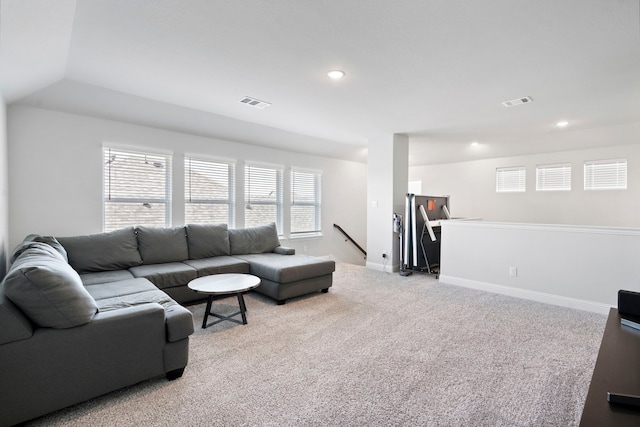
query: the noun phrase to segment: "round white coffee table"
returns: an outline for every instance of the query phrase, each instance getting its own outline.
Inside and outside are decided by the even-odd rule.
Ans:
[[[246,274],[225,273],[201,277],[193,280],[188,283],[188,287],[194,291],[199,293],[208,295],[208,299],[203,321],[202,328],[206,328],[209,314],[222,320],[211,323],[213,324],[225,320],[233,321],[238,323],[247,324],[246,315],[246,308],[243,296],[244,293],[259,286],[261,282],[260,278],[252,275]],[[229,295],[236,294],[239,303],[240,311],[227,316],[222,316],[211,312],[211,308],[213,297],[217,295]],[[241,314],[242,322],[232,317]]]

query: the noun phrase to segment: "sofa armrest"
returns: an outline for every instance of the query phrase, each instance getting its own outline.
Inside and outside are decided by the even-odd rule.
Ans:
[[[103,311],[98,312],[87,326],[91,328],[104,327],[108,328],[110,323],[130,322],[136,319],[153,319],[159,317],[164,318],[164,309],[160,304],[151,302],[148,303],[132,306],[115,310]]]
[[[272,251],[275,253],[282,255],[294,255],[295,253],[295,248],[286,247],[282,246],[278,246]]]
[[[191,312],[177,303],[164,306],[167,331],[167,342],[176,342],[189,337],[194,331],[193,316]]]
[[[135,348],[128,348],[132,352],[138,350],[143,353],[154,354],[157,349],[163,348],[167,340],[165,309],[159,303],[146,303],[115,310],[99,312],[95,315],[93,320],[82,328],[77,328],[77,334],[73,337],[86,345],[91,345],[99,348],[106,345],[111,350],[117,348],[125,348],[135,342]]]
[[[137,375],[137,370],[155,370],[157,375],[162,373],[162,351],[166,344],[165,312],[163,307],[156,303],[148,303],[116,310],[97,313],[91,322],[77,327],[64,329],[36,328],[32,337],[28,339],[3,345],[0,349],[0,361],[9,363],[4,358],[12,359],[17,364],[26,357],[30,360],[31,369],[42,370],[45,379],[47,370],[59,370],[67,372],[73,367],[74,375],[85,370],[90,371],[97,370],[110,371],[125,370]],[[14,350],[13,357],[8,357]]]
[[[36,328],[31,338],[6,344],[0,346],[0,363],[3,373],[0,383],[0,412],[9,424],[14,424],[109,392],[127,386],[164,374],[164,350],[166,346],[165,315],[163,307],[154,302],[96,314],[92,321],[84,325],[66,329]]]
[[[9,300],[5,297],[1,288],[0,289],[0,326],[0,345],[16,341],[27,339],[31,337],[33,333],[33,328],[30,322],[18,308]]]

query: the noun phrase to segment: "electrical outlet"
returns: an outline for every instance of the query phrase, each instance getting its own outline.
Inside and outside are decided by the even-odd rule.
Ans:
[[[387,258],[388,255],[387,252],[383,252],[382,256],[383,258]]]
[[[517,268],[518,267],[512,266],[510,267],[509,268],[509,276],[513,277],[517,277]]]

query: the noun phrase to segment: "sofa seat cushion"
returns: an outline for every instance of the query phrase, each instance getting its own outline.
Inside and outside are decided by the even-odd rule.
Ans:
[[[194,332],[193,317],[191,313],[168,296],[168,295],[154,287],[154,288],[138,292],[130,293],[99,299],[97,302],[101,312],[106,312],[145,304],[156,303],[163,307],[165,314],[167,341],[171,342],[175,342],[186,338]],[[93,287],[97,287],[101,285],[93,285]]]
[[[228,228],[226,224],[188,224],[186,226],[189,256],[190,259],[200,259],[218,256],[226,256],[230,255],[230,245],[229,241]]]
[[[91,321],[97,311],[97,304],[84,287],[78,274],[63,258],[61,254],[47,244],[35,242],[15,260],[5,278],[4,287],[5,295],[35,324],[42,327],[65,329],[85,324]]]
[[[135,278],[128,270],[114,270],[110,271],[99,272],[80,274],[80,278],[85,286],[96,284],[120,281]]]
[[[114,282],[89,285],[85,287],[88,292],[96,301],[115,297],[119,297],[152,290],[157,290],[156,286],[148,280],[143,278],[130,278],[130,279]]]
[[[303,255],[282,255],[271,253],[266,254],[238,255],[235,257],[248,261],[250,265],[250,273],[265,279],[278,283],[289,283],[333,273],[335,270],[335,261]]]
[[[175,262],[180,262],[189,258],[188,247],[185,227],[178,227],[166,228],[138,226],[136,232],[140,253],[144,264],[159,264]]]
[[[216,257],[184,261],[184,263],[194,268],[198,271],[198,277],[216,274],[229,273],[249,273],[250,269],[247,261],[239,259],[235,257],[225,256],[218,256]]]
[[[178,286],[183,286],[188,284],[188,282],[198,277],[196,269],[182,262],[167,263],[137,266],[129,269],[135,278],[146,278],[160,289]]]
[[[138,250],[138,244],[133,227],[103,233],[70,237],[61,237],[57,238],[66,251],[69,264],[79,273],[125,269],[142,264],[142,259]]]

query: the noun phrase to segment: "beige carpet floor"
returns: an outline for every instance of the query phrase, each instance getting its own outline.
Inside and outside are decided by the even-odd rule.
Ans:
[[[172,382],[157,378],[92,400],[35,420],[29,425],[100,426],[500,426],[570,426],[578,424],[604,328],[605,316],[442,284],[430,276],[415,274],[407,278],[347,264],[338,264],[330,293],[297,298],[280,307],[266,297],[253,293],[247,295],[248,326],[225,321],[202,331],[200,325],[205,305],[191,305],[196,329],[190,343],[190,360],[183,378]],[[238,311],[236,298],[219,300],[213,310],[224,312]]]

